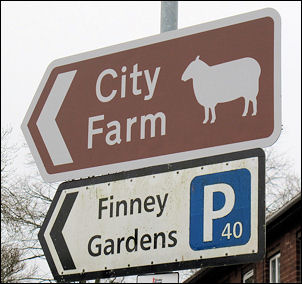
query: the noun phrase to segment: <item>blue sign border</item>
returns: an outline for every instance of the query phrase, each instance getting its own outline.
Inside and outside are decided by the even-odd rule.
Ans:
[[[224,247],[230,247],[244,245],[249,241],[251,234],[251,174],[249,170],[245,168],[238,169],[197,176],[191,181],[190,190],[190,246],[193,250],[198,251],[206,249],[210,249]],[[204,227],[204,217],[205,213],[204,204],[204,195],[205,187],[211,185],[220,184],[218,183],[228,185],[232,188],[235,195],[235,199],[233,209],[225,216],[212,221],[212,235],[213,239],[210,241],[203,241]],[[213,196],[213,210],[216,211],[222,208],[225,203],[225,198],[222,193],[216,192]],[[229,231],[233,231],[235,228],[235,232],[228,237],[222,237],[222,233],[228,221],[229,221]],[[241,236],[237,238],[235,237],[238,230],[238,221],[240,221],[241,226]],[[231,225],[233,230],[230,229]]]

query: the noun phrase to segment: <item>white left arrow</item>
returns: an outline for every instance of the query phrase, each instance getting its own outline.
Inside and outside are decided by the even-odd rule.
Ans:
[[[53,86],[48,97],[39,117],[37,121],[37,126],[50,156],[54,166],[63,164],[72,163],[73,161],[63,138],[57,124],[55,120],[57,116],[63,102],[72,82],[77,70],[67,72],[58,74]]]

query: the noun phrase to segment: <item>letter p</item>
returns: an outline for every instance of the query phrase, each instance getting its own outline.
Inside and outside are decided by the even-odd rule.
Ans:
[[[213,240],[213,220],[225,217],[227,215],[231,212],[234,206],[235,202],[235,194],[233,188],[228,184],[222,183],[218,183],[220,184],[206,185],[204,187],[204,203],[203,226],[203,241],[208,242]],[[214,199],[213,197],[215,192],[220,192],[224,194],[225,199],[225,203],[222,208],[218,210],[214,210]]]

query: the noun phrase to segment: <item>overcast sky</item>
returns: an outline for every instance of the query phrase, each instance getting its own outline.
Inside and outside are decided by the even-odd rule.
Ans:
[[[160,33],[160,1],[124,1],[118,2],[112,1],[19,1],[1,1],[1,123],[1,127],[12,126],[14,130],[13,136],[15,141],[24,141],[20,126],[45,71],[50,62],[56,59],[137,39]],[[182,28],[248,12],[268,7],[276,9],[281,16],[282,26],[281,36],[282,46],[281,70],[282,76],[282,134],[274,146],[281,153],[286,153],[289,160],[293,161],[294,169],[299,174],[301,170],[301,1],[179,1],[178,28]],[[23,157],[19,157],[20,163]]]

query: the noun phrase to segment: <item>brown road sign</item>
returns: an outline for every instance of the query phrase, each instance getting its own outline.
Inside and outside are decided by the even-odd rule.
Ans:
[[[56,60],[50,64],[44,75],[23,122],[22,129],[43,178],[51,182],[101,175],[214,155],[253,148],[270,146],[278,139],[281,128],[280,61],[280,16],[274,9],[264,9],[257,11],[141,39]]]

